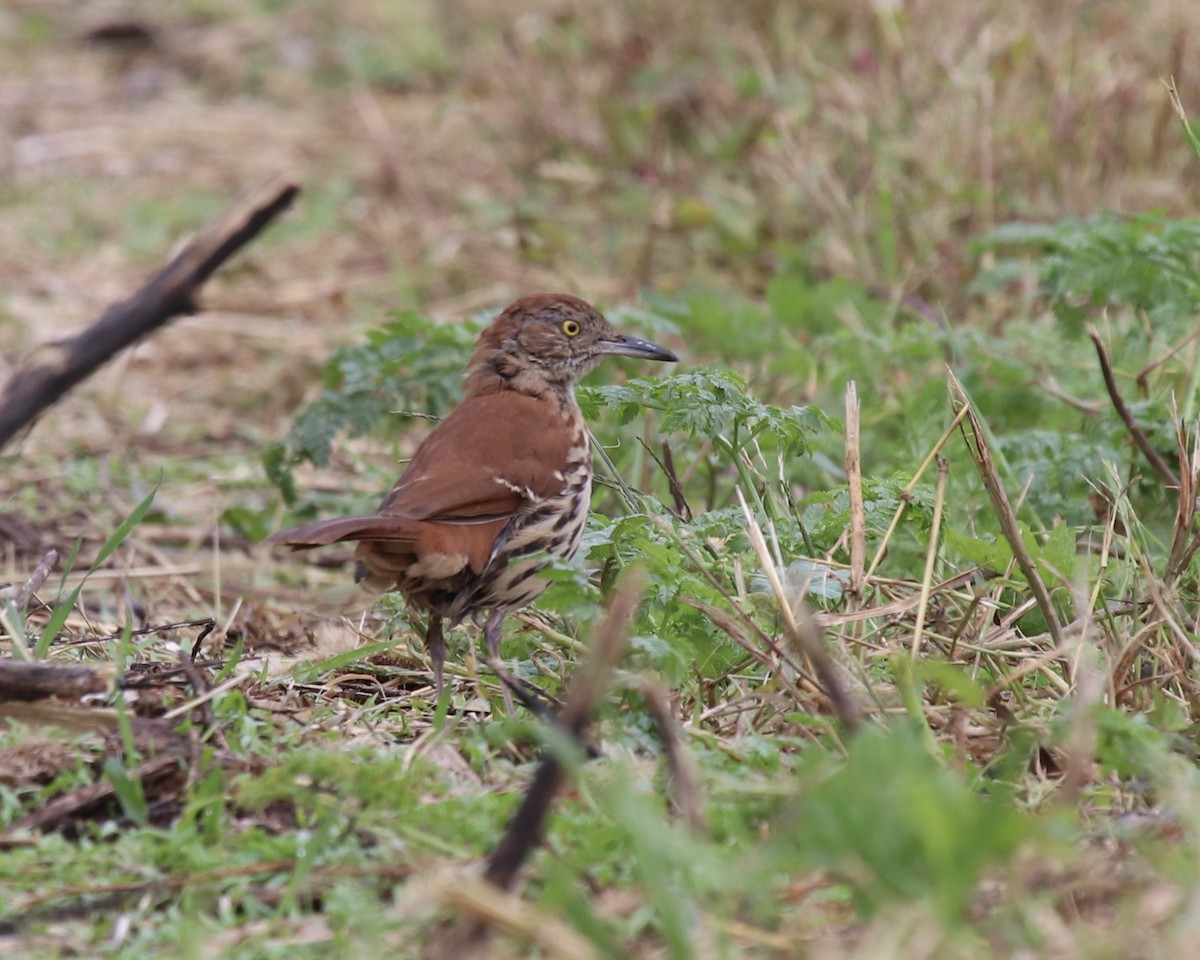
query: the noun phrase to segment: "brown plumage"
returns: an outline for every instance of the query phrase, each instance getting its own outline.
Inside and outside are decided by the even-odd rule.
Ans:
[[[502,619],[507,613],[530,603],[547,585],[537,574],[544,562],[530,555],[545,553],[566,559],[574,555],[581,541],[590,500],[592,469],[588,432],[574,396],[574,385],[608,354],[674,362],[677,358],[668,350],[643,340],[618,334],[603,317],[582,299],[562,294],[540,294],[518,300],[501,313],[480,336],[468,366],[463,400],[425,439],[375,515],[321,521],[271,536],[268,540],[301,549],[350,540],[357,541],[358,579],[402,594],[411,608],[430,613],[426,642],[440,693],[445,655],[443,624],[488,614],[484,627],[492,667],[505,677],[498,655]]]

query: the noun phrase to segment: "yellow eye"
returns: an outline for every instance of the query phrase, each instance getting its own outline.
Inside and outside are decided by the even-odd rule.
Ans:
[[[567,320],[563,322],[561,329],[568,337],[574,337],[580,333],[581,327],[577,321],[573,320]]]

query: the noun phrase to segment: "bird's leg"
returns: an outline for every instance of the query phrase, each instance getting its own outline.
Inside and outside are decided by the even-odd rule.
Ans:
[[[426,649],[433,667],[436,693],[440,701],[443,689],[443,681],[444,665],[446,658],[446,646],[443,630],[443,619],[441,615],[434,613],[430,613],[428,626],[425,641]]]
[[[501,629],[506,610],[501,606],[490,611],[483,630],[487,645],[489,664],[499,663],[499,650],[501,639]]]
[[[510,717],[514,712],[513,695],[533,714],[545,722],[557,725],[576,741],[590,760],[600,756],[600,751],[579,733],[572,732],[563,727],[551,704],[547,702],[548,695],[536,686],[510,673],[499,658],[499,646],[501,639],[501,628],[506,610],[493,608],[485,624],[484,633],[488,649],[488,663],[502,682],[502,691]]]
[[[515,707],[510,690],[517,691],[519,682],[507,669],[502,662],[499,653],[502,630],[502,624],[506,611],[502,606],[491,610],[485,623],[483,632],[486,641],[489,665],[502,682],[502,692],[507,710],[510,716],[515,713]]]
[[[554,720],[553,713],[543,698],[545,694],[538,690],[536,686],[529,683],[509,672],[503,663],[499,655],[502,622],[507,611],[501,608],[491,610],[484,627],[484,634],[487,644],[489,665],[502,683],[502,691],[510,716],[514,711],[513,694],[532,713],[544,720]]]

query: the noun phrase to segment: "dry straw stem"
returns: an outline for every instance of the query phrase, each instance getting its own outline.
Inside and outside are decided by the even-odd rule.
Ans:
[[[0,606],[5,605],[10,598],[17,613],[23,611],[51,573],[58,560],[58,551],[52,548],[46,551],[38,565],[21,588],[14,590],[11,586],[0,588]]]
[[[521,898],[463,871],[444,871],[413,899],[419,905],[429,904],[450,909],[473,920],[475,928],[482,931],[493,929],[540,949],[537,955],[566,960],[599,960],[600,953],[578,933],[560,920],[525,902]],[[432,960],[467,960],[511,955],[502,951],[498,952],[482,938],[466,941],[443,929],[436,931],[425,940],[421,955]]]
[[[855,382],[851,381],[847,386],[845,397],[845,469],[848,487],[850,518],[849,545],[850,549],[850,592],[853,599],[860,598],[864,584],[865,562],[865,528],[866,524],[861,467],[860,422],[860,405]]]
[[[101,317],[75,336],[49,347],[13,375],[0,394],[0,449],[63,395],[122,350],[176,317],[196,311],[195,295],[212,274],[293,203],[300,187],[276,173],[246,193],[204,227],[165,267],[133,295],[109,308]]]
[[[934,463],[947,442],[967,414],[969,407],[962,407],[935,444],[909,482],[901,492],[901,501],[865,575],[865,582],[869,582],[884,556],[892,536],[897,528],[913,492],[930,465]]]
[[[1086,578],[1080,576],[1072,583],[1073,605],[1079,616],[1068,628],[1068,633],[1074,644],[1070,674],[1072,680],[1071,703],[1068,729],[1060,747],[1065,761],[1058,800],[1065,805],[1074,805],[1084,787],[1093,779],[1097,733],[1094,709],[1112,688],[1109,678],[1110,661],[1099,666],[1104,652],[1093,643],[1099,630],[1094,617],[1094,607],[1086,589]]]
[[[1174,584],[1188,567],[1192,558],[1200,547],[1200,535],[1195,529],[1197,482],[1200,471],[1200,455],[1195,434],[1190,436],[1176,413],[1177,433],[1177,444],[1180,468],[1176,515],[1173,527],[1171,544],[1164,569],[1163,583],[1168,586]]]
[[[1113,405],[1136,445],[1168,486],[1178,486],[1179,480],[1170,467],[1154,448],[1136,422],[1124,401],[1119,391],[1109,357],[1098,332],[1094,326],[1088,325],[1087,332],[1096,349],[1106,387]]]
[[[949,468],[948,463],[943,457],[938,456],[938,478],[930,536],[911,646],[911,654],[914,659],[918,656],[924,629],[925,617],[931,593],[933,576],[940,540],[940,529],[945,497],[945,490]]]
[[[903,616],[922,602],[922,595],[917,593],[866,609],[842,612],[816,614],[815,618],[820,626],[827,627],[876,619],[895,619]],[[974,583],[979,576],[979,568],[972,568],[931,586],[929,592],[930,596],[956,591]],[[871,582],[877,584],[895,583],[908,588],[909,581],[888,581],[877,578]],[[979,604],[977,595],[973,600],[973,605]]]
[[[975,413],[966,391],[953,372],[948,372],[950,387],[955,400],[961,406],[954,423],[961,422],[964,416],[970,427],[970,438],[963,430],[966,444],[979,471],[1003,533],[1017,563],[1030,586],[1036,602],[1046,622],[1048,630],[1056,648],[1063,647],[1062,630],[1049,592],[1024,542],[1014,511],[1005,491],[986,441],[984,427]]]
[[[1186,138],[1198,155],[1200,155],[1200,139],[1193,129],[1178,92],[1174,76],[1171,76],[1165,83],[1168,92],[1171,105],[1177,115]]]
[[[853,702],[847,694],[830,656],[822,643],[821,632],[801,595],[789,597],[780,578],[779,570],[768,546],[761,527],[755,519],[739,486],[737,490],[738,500],[747,522],[747,532],[763,570],[778,600],[788,634],[796,646],[811,665],[829,700],[832,711],[847,732],[853,732],[859,726],[858,712]]]

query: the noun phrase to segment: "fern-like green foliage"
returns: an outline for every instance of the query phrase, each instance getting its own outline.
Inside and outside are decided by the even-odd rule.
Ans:
[[[762,402],[749,395],[746,380],[728,369],[701,369],[682,374],[654,379],[637,379],[624,384],[588,388],[580,390],[580,402],[586,416],[595,417],[603,407],[611,409],[619,423],[628,423],[647,409],[661,412],[663,430],[708,438],[725,437],[735,449],[755,440],[770,439],[772,446],[788,454],[799,455],[808,451],[810,437],[837,427],[836,421],[811,406],[776,407]]]
[[[268,448],[263,458],[268,474],[290,504],[297,499],[291,470],[302,461],[321,466],[329,462],[334,438],[339,435],[360,436],[393,426],[393,413],[410,409],[438,417],[448,411],[460,397],[463,366],[487,318],[481,316],[460,324],[436,325],[417,313],[404,312],[389,323],[369,333],[366,342],[341,348],[330,357],[324,369],[322,394],[301,413],[284,439]]]
[[[882,535],[903,503],[905,509],[902,515],[903,528],[913,530],[921,536],[927,535],[931,527],[934,501],[933,484],[923,483],[906,492],[908,480],[904,478],[863,478],[863,501],[867,531],[873,536]],[[850,524],[850,499],[847,487],[840,486],[831,490],[812,493],[804,499],[802,519],[812,541],[820,547],[831,545],[839,541]]]
[[[1014,485],[1027,491],[1025,502],[1027,509],[1048,525],[1056,516],[1081,525],[1096,517],[1088,502],[1088,497],[1104,477],[1103,463],[1120,463],[1128,457],[1120,449],[1121,438],[1109,435],[1107,431],[1094,430],[1072,434],[1050,429],[1031,428],[1012,432],[997,438],[996,447],[1007,463]]]
[[[1043,225],[1016,223],[1004,225],[976,242],[976,251],[1019,252],[1034,254],[1033,267],[1044,292],[1063,319],[1078,319],[1100,307],[1125,303],[1157,320],[1172,320],[1194,314],[1200,307],[1200,219],[1174,220],[1157,215],[1125,216],[1107,214],[1086,220],[1072,220]],[[984,288],[1019,277],[1025,268],[1023,259],[1003,258],[976,280],[976,287]]]

